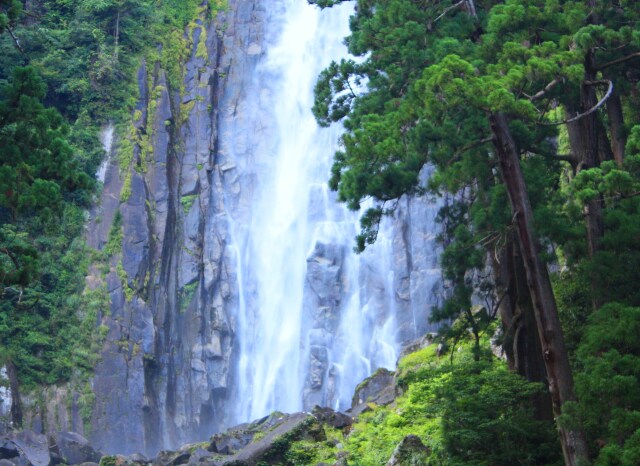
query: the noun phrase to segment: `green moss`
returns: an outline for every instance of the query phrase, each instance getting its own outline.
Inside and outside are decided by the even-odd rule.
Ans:
[[[120,210],[117,210],[114,216],[113,222],[110,230],[108,239],[106,244],[103,250],[107,257],[111,257],[116,254],[120,253],[122,247],[123,233],[122,220],[122,216]]]
[[[134,290],[129,286],[128,281],[128,276],[122,264],[122,261],[119,261],[116,266],[116,272],[121,282],[123,291],[125,295],[126,301],[132,301],[134,294]]]
[[[201,34],[200,32],[199,40],[196,51],[196,57],[202,58],[208,62],[209,55],[208,50],[206,44],[207,37],[207,33],[206,28],[200,26]]]
[[[89,436],[91,432],[91,421],[96,401],[96,397],[91,386],[87,381],[84,386],[78,398],[79,413],[83,423],[85,436]]]
[[[183,210],[184,214],[187,215],[192,207],[198,195],[186,195],[188,196],[183,196],[181,199],[181,203]]]
[[[181,313],[184,313],[191,302],[195,294],[195,292],[198,286],[198,282],[194,282],[184,286],[179,292],[179,300],[180,304],[179,308]]]
[[[100,459],[99,466],[116,466],[118,462],[118,460],[117,456],[113,455],[114,456],[104,456]]]
[[[122,188],[120,194],[120,202],[124,203],[128,201],[132,193],[131,189],[132,179],[132,171],[128,171],[125,177]]]

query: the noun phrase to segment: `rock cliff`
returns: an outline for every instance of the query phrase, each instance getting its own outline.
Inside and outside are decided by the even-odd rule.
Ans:
[[[99,204],[92,210],[87,233],[89,245],[107,255],[108,266],[95,265],[87,281],[89,289],[106,291],[110,305],[98,317],[105,342],[81,411],[77,393],[66,407],[48,410],[72,413],[44,415],[56,418],[55,430],[83,431],[96,449],[109,453],[155,455],[157,451],[208,438],[211,433],[240,422],[235,405],[244,402],[238,395],[238,306],[254,304],[255,290],[250,287],[240,294],[238,257],[244,253],[243,244],[235,243],[230,225],[251,223],[251,208],[260,174],[255,135],[269,129],[269,113],[251,101],[253,95],[264,96],[270,91],[255,76],[267,81],[270,76],[255,71],[278,29],[266,27],[282,10],[281,2],[262,0],[228,0],[228,8],[212,21],[197,20],[186,32],[192,55],[184,64],[182,85],[157,63],[143,62],[138,71],[139,99],[129,127],[119,130],[102,172],[104,187]],[[354,260],[350,244],[333,244],[319,238],[307,258],[304,282],[301,337],[302,407],[337,405],[341,395],[348,406],[353,388],[338,377],[340,363],[336,357],[349,338],[339,326],[356,295],[358,308],[367,310],[356,324],[373,354],[385,350],[376,346],[382,326],[393,315],[392,348],[386,348],[394,359],[400,346],[429,330],[428,317],[439,277],[433,224],[437,207],[422,198],[401,198],[394,217],[385,220],[382,232],[385,246],[362,254],[356,274],[348,272],[347,262]],[[352,377],[356,383],[378,368],[373,355],[370,363]],[[56,405],[64,405],[57,391],[46,398]],[[42,421],[34,416],[32,426]]]
[[[228,10],[207,25],[199,21],[188,32],[192,53],[184,68],[184,89],[171,89],[165,71],[156,64],[143,63],[138,72],[139,100],[128,142],[120,140],[106,172],[102,199],[90,222],[89,245],[100,250],[108,243],[116,215],[121,217],[122,238],[121,251],[110,258],[110,270],[102,279],[106,282],[111,302],[110,311],[102,316],[102,325],[109,329],[93,382],[95,401],[91,423],[91,440],[100,449],[122,453],[149,452],[205,437],[225,423],[224,403],[229,385],[233,353],[235,285],[234,271],[227,248],[227,226],[224,202],[238,202],[239,193],[232,164],[222,156],[217,142],[222,120],[232,118],[235,102],[256,63],[256,44],[261,40],[262,9],[258,1],[230,1]],[[134,152],[129,165],[122,167],[122,150]],[[99,283],[102,278],[94,276],[92,282]]]

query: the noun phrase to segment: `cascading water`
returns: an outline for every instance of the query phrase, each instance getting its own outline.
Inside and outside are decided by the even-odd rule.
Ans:
[[[330,63],[348,55],[342,39],[348,35],[348,18],[353,8],[347,3],[324,11],[299,0],[268,1],[265,52],[226,126],[222,128],[221,147],[237,180],[244,180],[243,200],[226,202],[230,236],[229,240],[238,284],[236,319],[237,370],[231,403],[235,412],[229,415],[231,423],[255,419],[274,411],[295,412],[317,404],[342,409],[349,408],[354,387],[379,367],[394,368],[400,344],[425,330],[411,323],[409,333],[395,319],[411,302],[400,290],[416,283],[412,262],[403,241],[404,230],[398,235],[397,222],[384,222],[376,244],[359,257],[352,252],[359,218],[336,202],[335,194],[328,191],[327,180],[341,130],[339,124],[327,129],[320,129],[311,113],[314,85],[320,71]],[[263,45],[254,43],[249,52],[259,53]],[[415,290],[405,290],[409,297]]]
[[[317,203],[313,196],[319,186],[326,184],[327,168],[340,129],[319,130],[310,110],[313,103],[313,88],[318,72],[332,60],[346,54],[341,38],[347,35],[349,10],[346,6],[323,12],[298,0],[270,2],[271,16],[268,26],[274,28],[265,58],[258,66],[252,94],[245,98],[259,105],[265,130],[254,134],[248,144],[254,148],[252,165],[245,168],[255,174],[256,184],[248,218],[241,219],[231,212],[233,240],[241,254],[238,258],[238,276],[241,297],[239,303],[237,339],[240,350],[238,377],[238,420],[254,419],[276,409],[291,412],[302,409],[301,395],[304,381],[303,354],[301,349],[304,283],[308,256],[315,226],[308,207]]]

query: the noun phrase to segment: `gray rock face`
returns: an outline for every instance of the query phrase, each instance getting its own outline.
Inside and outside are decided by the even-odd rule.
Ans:
[[[55,443],[50,446],[50,452],[53,452],[66,464],[98,463],[102,455],[94,450],[87,439],[76,433],[72,432],[59,432],[55,437]]]
[[[49,447],[46,436],[29,431],[22,431],[11,436],[10,440],[17,448],[20,456],[3,458],[9,460],[17,466],[27,465],[34,466],[49,466],[51,462],[49,451]]]
[[[106,170],[102,202],[91,214],[89,244],[100,250],[107,242],[113,220],[120,211],[123,239],[121,252],[110,258],[110,270],[104,277],[96,270],[88,282],[95,288],[105,282],[111,301],[110,311],[99,317],[108,331],[100,362],[96,368],[92,389],[96,396],[91,423],[91,442],[104,451],[128,454],[138,451],[153,454],[161,448],[173,447],[198,438],[203,439],[225,424],[224,405],[233,357],[233,315],[228,314],[236,297],[234,273],[227,248],[226,193],[234,191],[228,185],[229,163],[218,147],[219,115],[232,106],[255,62],[257,50],[250,45],[260,43],[260,14],[257,1],[231,1],[228,10],[209,24],[199,23],[188,32],[193,42],[192,55],[185,65],[184,93],[172,88],[164,72],[155,64],[142,64],[138,74],[139,96],[131,140],[119,142],[120,150],[127,145],[133,146],[132,164],[123,171],[115,156]],[[203,42],[208,54],[197,54],[199,42]]]
[[[366,410],[368,403],[374,403],[380,405],[386,405],[392,403],[396,397],[396,386],[394,376],[395,374],[381,367],[371,376],[360,383],[356,389],[352,399],[351,414],[356,416]]]
[[[238,343],[238,308],[242,299],[253,305],[254,291],[250,289],[240,298],[238,257],[243,254],[243,244],[234,244],[232,222],[250,222],[257,172],[251,168],[260,153],[269,153],[266,147],[256,147],[253,135],[274,126],[262,109],[245,97],[255,87],[254,72],[270,38],[264,21],[273,5],[265,0],[229,0],[227,10],[211,23],[197,22],[187,33],[193,45],[191,56],[184,66],[183,90],[171,88],[174,81],[155,63],[142,63],[138,72],[139,100],[127,140],[116,141],[114,151],[131,151],[131,165],[122,168],[114,156],[106,168],[101,203],[92,210],[87,237],[90,245],[99,250],[105,248],[116,216],[122,218],[122,249],[110,257],[106,273],[96,266],[87,281],[91,290],[105,286],[110,298],[110,307],[98,316],[102,329],[108,330],[92,384],[95,401],[89,425],[91,445],[102,451],[129,455],[139,451],[151,457],[159,451],[202,439],[234,422],[231,403],[237,383]],[[335,346],[344,343],[337,331],[346,300],[354,293],[360,293],[362,306],[370,308],[371,322],[361,322],[364,329],[384,321],[393,308],[396,314],[397,342],[409,341],[427,330],[428,305],[438,277],[432,223],[436,208],[425,200],[407,197],[400,200],[395,217],[387,222],[390,234],[389,267],[382,272],[373,266],[379,257],[364,258],[359,278],[346,276],[345,268],[352,247],[319,241],[307,259],[307,273],[304,284],[303,357],[305,384],[302,395],[304,407],[332,405],[341,382],[332,355]],[[216,451],[238,452],[245,437],[229,438],[216,445]],[[167,458],[165,464],[184,464],[197,458],[191,454]],[[80,431],[86,426],[76,413],[67,424]],[[260,453],[260,446],[252,453],[235,460],[249,462]],[[286,422],[285,430],[296,426],[296,418]],[[338,416],[335,422],[348,422]]]

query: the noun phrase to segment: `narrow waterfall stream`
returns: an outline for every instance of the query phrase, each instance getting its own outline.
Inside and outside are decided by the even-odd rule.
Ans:
[[[272,38],[263,60],[258,66],[253,88],[253,95],[247,95],[246,100],[259,104],[265,130],[254,134],[247,144],[255,148],[254,157],[255,165],[246,169],[254,170],[256,183],[248,223],[234,223],[232,230],[240,252],[239,265],[240,308],[238,312],[238,342],[240,349],[238,387],[238,420],[244,421],[262,416],[274,410],[291,412],[301,410],[306,368],[303,301],[308,257],[313,248],[318,229],[332,228],[325,224],[340,215],[333,211],[342,211],[333,198],[329,200],[325,189],[330,163],[340,131],[338,127],[322,130],[318,127],[310,110],[313,104],[313,88],[319,72],[333,60],[347,55],[342,40],[348,33],[348,17],[351,11],[348,6],[323,11],[298,0],[270,2],[271,15],[266,36]],[[354,231],[352,227],[346,237],[352,242]]]
[[[353,253],[354,238],[359,228],[358,215],[339,204],[327,185],[331,164],[341,131],[340,124],[326,129],[319,128],[312,114],[313,90],[318,74],[332,61],[348,56],[343,40],[348,34],[348,19],[353,7],[348,3],[323,11],[300,0],[268,1],[264,52],[227,127],[223,128],[221,147],[227,158],[233,156],[234,180],[244,180],[243,198],[226,212],[230,223],[230,248],[234,258],[238,290],[236,321],[237,367],[229,417],[230,423],[254,420],[273,411],[293,412],[310,409],[316,404],[344,410],[349,408],[355,386],[379,367],[394,368],[401,343],[423,334],[425,325],[415,325],[416,315],[395,318],[411,307],[411,298],[425,280],[416,280],[406,235],[418,227],[392,220],[383,222],[377,243],[360,256]],[[434,235],[421,230],[416,236],[432,243]],[[437,276],[435,260],[428,259],[427,272]],[[422,224],[432,225],[433,216],[425,215]],[[405,218],[412,208],[406,200]],[[255,44],[251,51],[258,52],[263,45]],[[426,305],[418,314],[429,313]]]

